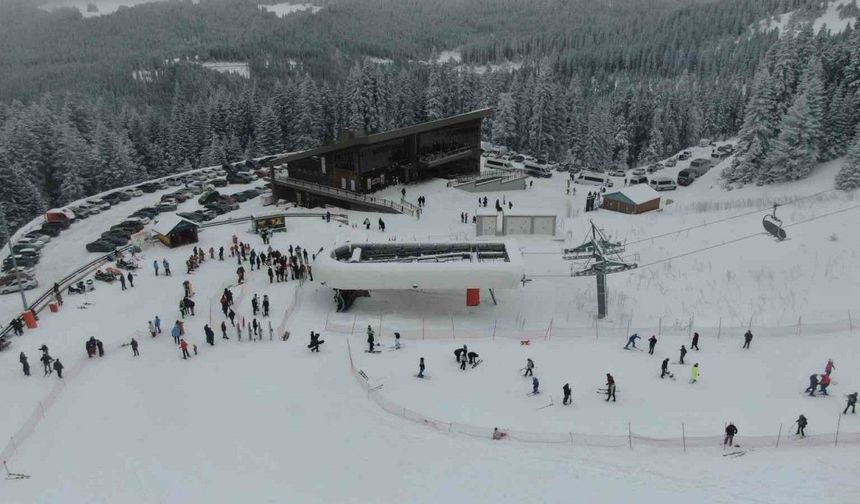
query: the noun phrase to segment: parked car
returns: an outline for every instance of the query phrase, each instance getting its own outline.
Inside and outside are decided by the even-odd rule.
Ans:
[[[41,249],[44,245],[40,242],[34,243],[27,241],[17,240],[12,247],[12,251],[17,254],[21,254],[23,250],[34,250],[39,253]]]
[[[56,237],[60,235],[61,231],[64,229],[61,224],[57,223],[43,223],[40,229],[40,232],[52,237]]]
[[[19,291],[20,290],[29,290],[37,287],[38,283],[35,278],[21,275],[19,278],[13,275],[7,279],[9,280],[0,281],[0,294],[6,294]]]
[[[178,207],[175,201],[168,200],[156,205],[156,208],[161,212],[166,212],[175,211]]]
[[[630,186],[634,185],[643,184],[647,184],[648,182],[648,177],[643,174],[641,175],[632,175],[629,179],[628,183]]]
[[[125,200],[123,197],[130,199],[130,197],[126,194],[118,191],[118,192],[109,193],[103,197],[104,200],[112,205],[116,205]]]
[[[675,158],[670,158],[665,161],[664,164],[667,167],[672,167],[676,166],[677,162],[677,159]]]
[[[103,239],[99,239],[92,242],[88,243],[85,247],[88,252],[92,252],[107,253],[112,252],[117,248],[112,242]]]
[[[24,235],[24,238],[29,238],[35,240],[42,241],[43,244],[48,242],[51,240],[51,236],[39,230],[35,230],[29,232]]]
[[[250,183],[253,181],[252,177],[246,174],[240,173],[228,173],[226,177],[226,182],[234,184],[245,184]]]
[[[662,191],[675,190],[677,186],[675,181],[667,177],[652,177],[648,182],[649,186],[657,191]]]
[[[80,210],[88,211],[90,215],[94,215],[101,212],[100,206],[87,203],[88,202],[78,203],[77,208]],[[73,210],[77,215],[77,211]]]
[[[632,170],[631,174],[634,176],[642,176],[646,175],[646,170],[643,168],[636,168]]]
[[[31,258],[35,258],[38,260],[40,256],[40,251],[34,248],[25,246],[14,246],[12,250],[16,255],[16,259],[20,256]]]
[[[158,190],[158,186],[154,184],[150,183],[145,183],[138,186],[137,185],[137,189],[138,189],[144,193],[152,193],[157,191]]]
[[[48,240],[44,239],[37,238],[24,236],[19,239],[15,241],[15,245],[40,249],[44,247]]]
[[[614,183],[608,175],[600,173],[587,171],[582,171],[576,175],[576,176],[573,180],[575,184],[602,186],[612,187]]]
[[[78,205],[69,207],[74,213],[76,217],[76,220],[80,220],[88,218],[93,212],[89,208]]]
[[[2,271],[9,271],[16,267],[32,268],[37,265],[39,261],[39,257],[28,256],[24,256],[16,254],[14,257],[14,263],[12,256],[7,256],[2,263]]]
[[[151,220],[151,218],[145,215],[134,215],[127,217],[124,222],[128,222],[137,221],[144,225],[148,224]]]
[[[692,156],[691,152],[689,151],[684,151],[678,156],[678,160],[683,161],[691,158]]]
[[[166,179],[166,183],[170,186],[178,186],[182,184],[182,183],[179,177],[170,177]]]
[[[713,164],[711,160],[703,158],[697,158],[690,162],[690,168],[696,171],[697,177],[703,175],[708,172]]]
[[[222,178],[214,178],[209,180],[208,179],[207,183],[217,188],[218,187],[224,187],[228,184],[226,179]]]
[[[616,167],[609,170],[609,174],[610,176],[619,177],[624,177],[626,174],[625,170],[621,168]]]
[[[8,276],[22,275],[23,276],[33,277],[35,275],[35,271],[33,267],[18,266],[16,267],[12,267],[3,270],[2,277],[0,277],[0,282],[4,278]]]
[[[696,170],[692,168],[686,168],[688,169],[683,169],[678,173],[677,182],[678,186],[689,186],[697,178],[698,174]]]
[[[654,172],[662,170],[665,166],[661,163],[651,163],[647,168],[647,172],[650,173],[654,173]]]
[[[144,222],[142,218],[129,218],[116,225],[117,226],[126,228],[134,230],[134,232],[138,232],[142,230],[144,226],[148,221]]]
[[[101,236],[100,240],[108,241],[114,244],[114,248],[115,247],[123,246],[129,243],[129,238],[120,234],[116,232],[106,232]]]
[[[114,237],[123,238],[129,240],[134,231],[130,228],[116,227],[112,227],[111,229],[101,234],[101,238],[110,240],[110,237]]]
[[[137,197],[142,196],[143,193],[141,189],[137,188],[130,188],[123,191],[121,192],[123,192],[131,197]]]
[[[91,205],[100,209],[101,210],[106,210],[110,208],[111,204],[103,199],[97,198],[91,198],[86,201],[87,204]]]

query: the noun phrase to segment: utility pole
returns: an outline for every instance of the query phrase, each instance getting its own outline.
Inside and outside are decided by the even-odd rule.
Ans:
[[[8,230],[8,224],[7,226],[5,207],[4,205],[0,205],[0,236],[4,237],[7,240],[13,267],[15,273],[16,281],[21,298],[24,312],[28,311],[28,306],[21,279],[20,271],[18,269],[14,251],[13,250],[12,237]]]
[[[591,220],[591,231],[583,244],[563,251],[563,259],[572,261],[587,260],[586,264],[580,270],[571,272],[571,276],[595,276],[597,281],[598,318],[604,318],[607,314],[607,304],[606,275],[636,268],[638,264],[625,262],[620,255],[625,249],[622,243],[609,241],[603,233]]]

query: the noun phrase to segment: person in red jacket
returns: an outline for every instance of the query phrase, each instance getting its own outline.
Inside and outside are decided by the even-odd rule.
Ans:
[[[825,368],[825,372],[828,377],[835,368],[835,366],[832,359],[828,359],[828,361]]]
[[[188,359],[186,358],[190,357],[188,350],[188,344],[184,339],[180,339],[180,346],[182,353],[183,359]]]
[[[830,376],[826,374],[821,374],[819,382],[820,391],[821,395],[827,395],[827,388],[831,382]]]

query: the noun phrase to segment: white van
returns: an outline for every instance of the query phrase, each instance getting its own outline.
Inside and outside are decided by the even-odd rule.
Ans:
[[[586,171],[583,171],[576,175],[574,179],[575,184],[603,186],[611,187],[615,184],[607,174]]]
[[[488,169],[513,170],[514,168],[511,161],[493,156],[489,156],[485,160],[484,166]]]
[[[678,188],[675,181],[667,177],[652,177],[648,183],[651,188],[657,191],[661,191],[674,190]]]
[[[535,177],[548,178],[552,176],[552,171],[546,164],[539,161],[534,161],[527,159],[522,162],[524,171],[530,175]]]

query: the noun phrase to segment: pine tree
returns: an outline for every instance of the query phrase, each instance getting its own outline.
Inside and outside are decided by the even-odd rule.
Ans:
[[[97,177],[99,172],[92,169],[97,165],[97,161],[92,149],[76,129],[67,123],[60,123],[57,128],[56,138],[57,142],[57,149],[54,157],[55,169],[62,177],[58,199],[49,203],[58,205],[81,199],[87,195],[84,186],[84,177]]]
[[[644,163],[652,163],[661,159],[664,149],[663,124],[662,120],[663,110],[659,108],[653,112],[651,126],[648,134],[649,140],[648,144],[640,160]]]
[[[257,146],[260,152],[267,155],[274,154],[282,151],[281,138],[281,131],[275,111],[276,107],[274,103],[270,103],[264,106],[258,117],[258,123],[255,128],[256,132]],[[210,143],[209,155],[205,157],[209,164],[220,164],[223,157],[223,153],[212,149],[215,142],[214,137],[211,145]]]
[[[860,127],[858,127],[855,137],[851,146],[845,163],[838,173],[835,179],[836,188],[847,191],[860,187]]]
[[[761,178],[762,183],[770,183],[801,179],[807,176],[811,171],[818,159],[817,140],[821,126],[812,115],[806,92],[799,92],[790,108],[783,118],[780,128],[780,133],[766,162],[766,169]]]
[[[296,127],[297,131],[296,148],[302,150],[317,146],[320,141],[320,131],[323,129],[320,123],[321,115],[321,109],[319,96],[314,82],[309,75],[306,74],[299,87],[299,96],[297,104],[298,112],[297,123]]]
[[[758,180],[764,169],[764,164],[770,151],[771,145],[778,132],[779,108],[769,72],[765,66],[761,65],[756,73],[751,97],[744,114],[744,121],[739,136],[737,164],[725,170],[722,175],[730,182],[745,184]]]
[[[431,70],[427,86],[425,107],[426,111],[427,120],[434,120],[443,118],[446,114],[446,103],[442,72],[443,67],[436,65]]]
[[[805,94],[808,108],[807,128],[809,129],[810,139],[816,151],[816,160],[822,160],[825,140],[824,131],[824,126],[827,103],[827,96],[825,92],[823,81],[824,77],[821,61],[818,57],[812,57],[804,70],[803,78],[798,88],[798,93]]]
[[[9,163],[5,156],[0,156],[0,203],[5,213],[6,222],[10,233],[17,228],[28,222],[35,216],[45,211],[45,203],[39,190],[34,183],[25,176],[20,168]]]
[[[84,186],[84,181],[81,175],[79,167],[73,166],[65,170],[63,181],[60,188],[62,196],[61,195],[60,203],[65,204],[69,202],[79,200],[87,196]]]
[[[514,144],[517,136],[516,125],[516,108],[512,93],[503,93],[499,96],[499,100],[495,109],[492,134],[491,139],[494,144],[511,148]]]

